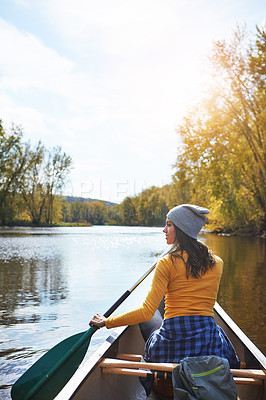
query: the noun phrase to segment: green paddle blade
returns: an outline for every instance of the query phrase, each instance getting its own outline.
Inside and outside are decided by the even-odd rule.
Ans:
[[[98,329],[96,327],[92,327],[86,331],[76,334],[62,341],[46,353],[21,376],[14,384],[11,391],[11,396],[13,400],[52,400],[60,391],[65,385],[77,369],[86,354],[92,334]]]

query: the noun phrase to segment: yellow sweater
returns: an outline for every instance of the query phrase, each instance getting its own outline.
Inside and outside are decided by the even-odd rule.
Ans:
[[[111,316],[106,321],[106,325],[107,329],[119,326],[131,325],[150,320],[154,314],[165,295],[165,319],[178,316],[191,315],[213,316],[213,308],[216,300],[223,268],[223,261],[217,256],[215,256],[216,263],[213,268],[198,279],[191,277],[187,280],[185,265],[182,259],[174,257],[174,263],[168,254],[157,263],[151,287],[142,306],[132,311],[123,314]],[[184,253],[182,257],[186,260],[188,254]]]

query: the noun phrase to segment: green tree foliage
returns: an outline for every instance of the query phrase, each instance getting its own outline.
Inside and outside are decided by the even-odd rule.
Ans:
[[[210,58],[214,69],[213,87],[206,101],[184,119],[184,123],[179,127],[178,132],[182,139],[183,145],[179,152],[175,166],[174,184],[177,190],[185,200],[192,203],[208,205],[212,210],[212,226],[219,229],[228,229],[232,230],[245,227],[260,229],[265,225],[266,200],[265,195],[265,142],[266,120],[266,32],[258,29],[256,39],[252,44],[248,43],[246,34],[237,30],[231,43],[221,42],[216,43]]]
[[[28,145],[23,146],[21,142],[22,135],[22,131],[20,127],[11,126],[10,132],[5,132],[2,121],[0,119],[0,219],[4,225],[11,222],[14,217],[16,209],[17,187],[19,182],[24,176],[26,168],[26,159],[29,149]]]
[[[102,225],[105,223],[106,219],[105,217],[106,207],[103,202],[99,201],[92,201],[88,206],[88,222],[90,222],[92,224],[98,225]]]
[[[130,225],[132,226],[136,225],[145,226],[160,226],[164,224],[165,220],[166,214],[169,208],[166,203],[167,203],[169,199],[171,194],[171,190],[165,190],[166,187],[160,188],[154,186],[150,188],[142,191],[139,196],[125,198],[123,202],[119,206],[115,206],[116,208],[118,218],[115,220],[121,225]],[[110,208],[112,211],[113,207]]]
[[[108,220],[106,216],[107,212],[107,208],[104,203],[105,202],[99,201],[84,202],[80,201],[74,201],[69,204],[64,204],[63,216],[64,214],[63,222],[80,223],[97,225],[101,225],[105,224]]]
[[[130,226],[138,225],[136,212],[136,208],[134,199],[130,197],[126,197],[119,207],[120,217],[120,223],[123,225],[132,225]]]
[[[60,193],[64,185],[65,180],[70,169],[72,161],[70,157],[64,153],[62,151],[60,147],[56,147],[51,150],[45,149],[45,148],[40,141],[35,148],[29,151],[27,158],[27,168],[23,179],[20,183],[18,189],[21,194],[32,223],[38,225],[42,222],[49,224],[53,224],[53,214],[55,195]]]
[[[66,179],[71,167],[72,161],[71,157],[64,152],[62,154],[62,148],[58,146],[47,152],[47,157],[46,162],[44,168],[44,178],[47,197],[46,218],[46,223],[53,223],[53,209],[55,196],[57,193],[61,193],[63,187]]]
[[[168,210],[165,201],[162,188],[154,187],[154,186],[150,188],[143,191],[138,197],[137,208],[136,206],[137,213],[137,217],[140,225],[153,226],[160,225],[164,224],[165,220],[166,213]]]
[[[63,220],[68,223],[80,223],[96,225],[101,225],[105,224],[112,225],[139,226],[162,226],[165,221],[166,214],[169,208],[166,203],[167,198],[171,198],[171,185],[168,185],[162,188],[154,187],[144,190],[140,195],[133,197],[126,197],[122,203],[113,206],[105,205],[103,201],[93,201],[89,202],[83,201],[73,201],[68,204],[65,202],[62,208]]]
[[[26,160],[26,164],[27,166],[25,174],[19,183],[18,188],[19,192],[21,195],[29,217],[33,224],[38,225],[40,224],[43,216],[44,208],[47,198],[47,194],[45,189],[43,171],[43,165],[45,154],[45,149],[43,145],[39,142],[35,148],[30,150],[27,155]]]
[[[0,120],[0,220],[2,224],[10,224],[17,220],[28,220],[37,225],[43,222],[49,223],[53,223],[53,215],[56,215],[57,222],[61,217],[61,208],[60,201],[55,199],[55,195],[60,193],[70,169],[72,161],[70,157],[62,152],[61,148],[57,147],[48,151],[40,141],[34,148],[28,143],[22,143],[23,134],[21,128],[13,125],[10,130],[10,132],[6,132]]]

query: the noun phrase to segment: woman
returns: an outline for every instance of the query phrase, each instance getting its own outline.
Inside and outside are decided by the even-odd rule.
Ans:
[[[173,208],[168,212],[164,232],[166,236],[167,244],[175,244],[174,248],[166,256],[159,260],[156,267],[151,288],[142,306],[127,313],[106,318],[100,314],[96,314],[89,323],[98,327],[105,327],[109,328],[140,323],[140,327],[146,343],[144,357],[146,361],[157,362],[173,362],[177,363],[182,359],[189,356],[216,355],[228,359],[231,368],[239,368],[239,360],[231,344],[222,329],[216,325],[213,316],[213,308],[216,300],[223,268],[223,261],[217,256],[212,254],[205,245],[197,240],[197,236],[207,219],[205,215],[209,213],[208,209],[189,204],[184,204]],[[165,296],[165,310],[164,315],[157,310]]]

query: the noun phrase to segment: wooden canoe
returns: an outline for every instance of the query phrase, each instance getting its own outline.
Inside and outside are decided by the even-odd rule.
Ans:
[[[102,400],[142,400],[147,399],[144,390],[139,382],[138,375],[145,372],[144,370],[130,369],[131,376],[122,371],[128,371],[128,368],[112,369],[108,370],[102,366],[105,358],[114,363],[116,358],[130,358],[128,354],[138,355],[143,354],[144,348],[144,343],[138,326],[125,327],[117,328],[96,351],[80,368],[56,397],[55,400]],[[266,383],[265,378],[266,362],[266,358],[244,333],[240,329],[216,302],[215,309],[215,317],[216,323],[222,327],[233,344],[240,359],[245,368],[238,370],[232,370],[237,388],[239,400],[261,400],[266,399]],[[149,397],[150,400],[157,400],[158,396],[153,392]],[[161,368],[165,370],[165,365]],[[132,360],[135,359],[133,355]],[[123,368],[123,361],[121,365]]]

